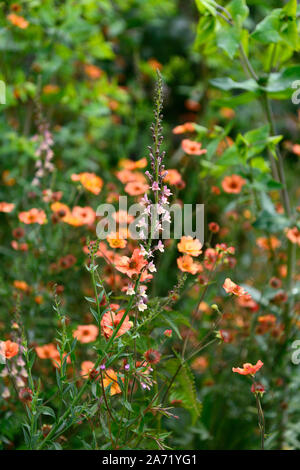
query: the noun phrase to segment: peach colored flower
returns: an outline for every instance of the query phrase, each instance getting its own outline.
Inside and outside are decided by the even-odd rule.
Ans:
[[[131,181],[127,183],[124,189],[129,195],[134,196],[145,194],[148,191],[149,187],[147,184],[137,181]]]
[[[118,383],[118,376],[116,372],[112,369],[107,369],[103,378],[103,385],[105,389],[110,386],[110,395],[112,396],[116,394],[121,393],[121,389]],[[124,381],[123,377],[121,381]]]
[[[73,332],[73,337],[78,339],[77,340],[80,342],[84,344],[92,342],[96,340],[99,333],[99,331],[98,327],[92,324],[88,325],[78,325],[77,329]]]
[[[4,202],[0,202],[0,212],[8,213],[12,212],[13,208],[14,210],[15,205],[16,204]]]
[[[72,181],[79,181],[82,185],[86,189],[96,195],[98,195],[100,192],[103,186],[103,179],[98,176],[94,173],[84,172],[82,173],[76,174],[72,174],[71,177]]]
[[[75,206],[72,211],[71,217],[74,217],[73,222],[77,220],[80,225],[92,225],[94,222],[96,218],[96,214],[94,210],[91,207],[87,206],[85,207]],[[65,222],[70,223],[70,219],[71,218],[67,217],[64,220]]]
[[[270,250],[272,251],[277,249],[277,248],[281,246],[281,242],[280,241],[277,237],[273,236],[268,236],[270,237],[261,237],[257,238],[256,243],[259,247],[267,251]]]
[[[103,71],[98,67],[92,64],[85,64],[84,67],[84,73],[90,78],[94,80],[100,78],[103,73]]]
[[[81,368],[80,375],[85,378],[87,378],[89,377],[89,373],[94,369],[94,363],[91,361],[83,361],[81,364]]]
[[[125,311],[124,309],[120,310],[116,313],[113,310],[113,305],[111,305],[110,310],[106,312],[103,316],[101,320],[101,332],[103,336],[107,339],[111,337],[113,333],[115,328],[117,328],[123,316]],[[129,315],[126,315],[125,319],[117,333],[116,338],[124,334],[131,328],[133,324],[129,319]]]
[[[174,128],[172,132],[175,134],[181,134],[189,132],[194,132],[195,130],[195,123],[191,122],[186,122],[185,124],[179,125]]]
[[[177,247],[180,252],[188,255],[197,257],[198,256],[202,253],[202,245],[198,239],[194,239],[190,236],[182,236],[181,240],[180,241],[177,245]]]
[[[44,359],[51,359],[52,363],[54,367],[59,368],[61,364],[60,358],[60,354],[56,347],[53,343],[49,343],[42,346],[37,346],[35,349],[37,354],[39,358]],[[70,363],[70,358],[68,355],[67,359],[67,363]],[[64,354],[65,358],[66,354]]]
[[[123,237],[122,239],[122,234],[120,237],[120,233],[111,233],[106,238],[111,248],[125,248],[127,244],[127,242]]]
[[[47,95],[56,94],[59,92],[60,88],[59,86],[52,84],[48,84],[43,87],[43,93]]]
[[[177,169],[168,169],[167,171],[167,175],[165,176],[163,181],[170,184],[171,185],[176,185],[176,186],[180,185],[184,185],[184,182],[181,175]]]
[[[297,244],[300,246],[300,232],[299,230],[296,226],[292,228],[287,230],[286,233],[287,238],[292,242],[292,243]]]
[[[19,350],[19,345],[16,343],[9,340],[1,342],[0,343],[0,355],[4,356],[6,359],[10,359],[18,354]]]
[[[247,297],[251,297],[245,290],[245,289],[238,285],[233,282],[230,278],[226,278],[224,282],[223,287],[226,292],[226,293],[230,293],[239,297],[245,296]]]
[[[244,184],[246,184],[246,180],[240,176],[235,174],[228,176],[224,177],[224,178],[221,184],[223,189],[226,193],[239,194],[241,191]]]
[[[243,364],[243,368],[232,368],[232,371],[238,373],[242,375],[250,375],[254,376],[258,370],[260,370],[263,365],[263,362],[260,360],[259,359],[255,365],[250,364],[252,363],[247,363]]]
[[[183,272],[187,272],[193,274],[193,275],[197,273],[199,271],[199,267],[198,263],[195,263],[192,257],[186,254],[181,257],[177,258],[177,265],[179,269]]]
[[[121,272],[128,275],[131,279],[133,275],[138,275],[141,271],[147,264],[147,262],[144,258],[139,248],[135,248],[131,257],[132,258],[130,258],[126,256],[122,256],[116,261],[115,266],[116,269]]]
[[[198,142],[192,141],[188,139],[184,139],[181,144],[183,151],[189,155],[197,155],[199,156],[207,153],[207,150],[206,149],[202,149],[202,144]]]
[[[134,171],[134,170],[138,169],[142,169],[146,167],[148,163],[146,158],[145,157],[135,161],[128,159],[121,159],[119,163],[120,167],[125,169],[126,170]]]
[[[37,223],[41,225],[45,223],[46,221],[46,215],[44,211],[41,209],[33,208],[28,211],[20,212],[18,216],[19,220],[24,223],[26,224],[30,224]]]
[[[12,24],[15,26],[16,26],[21,29],[25,29],[28,27],[29,23],[29,22],[22,17],[13,13],[12,13],[8,15],[7,18],[10,22]]]
[[[15,288],[23,291],[27,293],[29,293],[31,291],[31,287],[24,281],[15,280],[13,283],[13,284]]]

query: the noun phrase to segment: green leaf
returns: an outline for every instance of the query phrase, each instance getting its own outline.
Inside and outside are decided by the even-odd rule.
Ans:
[[[213,0],[196,0],[196,5],[200,13],[204,13],[209,12],[211,15],[216,16],[216,9],[217,3]]]
[[[238,31],[234,29],[230,28],[226,26],[217,31],[216,35],[217,43],[218,47],[224,50],[232,60],[234,56],[235,56],[235,54],[238,49],[240,43],[240,39]]]
[[[264,18],[256,27],[252,35],[253,39],[265,44],[276,43],[280,42],[281,38],[279,33],[280,25],[280,16],[283,9],[274,9],[272,13]]]
[[[249,12],[249,9],[247,5],[245,0],[232,0],[227,7],[228,10],[231,14],[234,20],[234,23],[239,27],[240,27],[248,16]]]
[[[259,90],[259,87],[255,80],[251,79],[246,80],[242,82],[237,82],[233,80],[229,77],[226,77],[222,78],[218,78],[210,80],[210,82],[214,87],[227,91],[235,89],[250,91],[254,92]]]

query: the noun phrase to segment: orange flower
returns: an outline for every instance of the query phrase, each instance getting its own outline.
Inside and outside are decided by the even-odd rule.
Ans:
[[[263,362],[260,360],[258,360],[255,366],[249,363],[247,363],[243,364],[243,368],[232,368],[232,371],[238,373],[242,375],[250,375],[254,376],[259,369],[263,366]]]
[[[84,344],[89,343],[95,341],[98,335],[99,331],[98,327],[92,324],[88,325],[79,325],[75,331],[73,333],[73,337],[76,338],[80,342]]]
[[[81,365],[81,368],[80,375],[85,378],[88,378],[90,373],[94,368],[94,363],[91,361],[83,361]]]
[[[197,156],[208,153],[206,149],[202,149],[202,144],[198,142],[192,141],[188,139],[184,139],[181,144],[183,151],[189,155],[199,155]]]
[[[177,247],[180,252],[188,255],[197,257],[198,256],[202,253],[201,249],[202,245],[198,239],[194,239],[190,236],[182,236],[181,240],[177,245]]]
[[[42,346],[38,346],[35,348],[37,355],[40,359],[55,359],[59,358],[59,353],[57,349],[53,343],[49,343]]]
[[[250,296],[245,290],[245,289],[238,285],[233,282],[230,278],[226,278],[224,282],[223,287],[226,292],[226,293],[230,293],[235,295],[239,297],[246,296],[248,299],[248,295],[250,298]]]
[[[185,254],[184,256],[177,258],[177,263],[178,267],[182,272],[186,272],[190,273],[194,275],[195,274],[199,271],[199,267],[198,263],[194,263],[193,258],[190,256]]]
[[[126,246],[127,242],[125,239],[120,237],[120,233],[111,233],[111,234],[107,236],[107,240],[111,248],[123,248]]]
[[[299,230],[296,226],[292,228],[287,230],[286,235],[289,240],[293,243],[298,244],[300,247],[300,232]]]
[[[60,89],[59,86],[52,84],[48,84],[43,87],[43,93],[47,95],[52,94],[56,94],[58,93]]]
[[[94,173],[85,172],[77,174],[72,174],[71,177],[72,181],[79,181],[82,185],[84,187],[89,191],[96,195],[98,195],[100,192],[103,186],[103,179],[98,176]]]
[[[107,339],[111,337],[113,333],[115,328],[117,328],[124,314],[125,310],[119,310],[116,314],[113,310],[113,305],[111,305],[110,310],[105,313],[102,318],[101,323],[101,332],[103,336]],[[117,333],[116,338],[124,334],[132,327],[132,323],[129,319],[129,315],[126,315],[125,319]],[[119,308],[118,304],[116,307]]]
[[[259,247],[267,251],[270,250],[274,250],[278,248],[281,244],[280,240],[274,236],[271,236],[267,237],[261,237],[257,238],[256,243]]]
[[[103,380],[103,385],[105,389],[110,386],[110,395],[112,396],[116,394],[121,393],[121,389],[118,383],[118,377],[116,372],[112,369],[108,369],[105,373]]]
[[[138,181],[131,181],[127,183],[124,189],[129,195],[134,196],[141,195],[147,192],[149,188],[150,187],[146,184],[142,182]]]
[[[179,125],[174,128],[172,132],[175,134],[180,134],[190,132],[194,132],[195,130],[195,123],[191,122],[186,122],[185,124]]]
[[[14,210],[15,205],[16,204],[4,202],[0,202],[0,212],[8,213],[12,212],[13,208]]]
[[[25,29],[28,27],[29,23],[29,22],[22,17],[13,13],[12,13],[8,15],[7,18],[13,25],[18,27],[21,29]]]
[[[243,186],[246,182],[246,180],[240,176],[235,174],[228,176],[224,178],[221,184],[223,189],[226,193],[239,194],[241,191]]]
[[[20,212],[18,216],[18,217],[20,221],[26,224],[30,224],[37,223],[41,225],[45,223],[46,221],[46,215],[44,211],[41,209],[33,208],[26,212]]]
[[[69,207],[65,204],[58,201],[53,203],[50,205],[51,209],[54,213],[56,213],[63,221],[65,217],[71,216],[71,211]]]
[[[27,293],[29,293],[31,290],[30,286],[24,281],[15,280],[13,283],[14,287]]]
[[[132,171],[138,169],[142,169],[146,167],[148,162],[147,163],[147,159],[145,157],[135,161],[128,159],[121,159],[119,163],[120,167],[125,169],[126,170]]]
[[[98,67],[92,64],[85,64],[84,67],[84,71],[87,76],[92,79],[96,79],[100,78],[103,73],[103,71]]]
[[[72,213],[68,215],[63,218],[63,221],[69,224],[74,226],[89,225],[93,224],[96,218],[96,215],[94,210],[90,207],[89,206],[85,207],[75,206],[72,211]]]
[[[141,271],[147,264],[147,262],[144,258],[139,248],[135,248],[131,257],[132,258],[130,258],[126,256],[122,256],[116,261],[115,268],[119,271],[123,273],[128,275],[131,279],[134,275],[138,275]]]
[[[1,342],[0,343],[0,355],[4,356],[6,359],[10,359],[18,354],[19,350],[19,345],[16,343],[9,340]]]
[[[181,175],[177,169],[168,169],[167,171],[167,175],[165,176],[163,181],[170,184],[171,185],[176,185],[176,186],[180,185],[180,186],[184,184],[184,182]]]

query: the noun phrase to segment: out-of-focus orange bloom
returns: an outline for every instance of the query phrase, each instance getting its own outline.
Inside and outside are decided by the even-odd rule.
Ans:
[[[12,24],[15,26],[16,26],[21,29],[25,29],[29,26],[29,22],[22,17],[13,13],[12,13],[8,15],[7,18],[10,22]]]
[[[233,119],[235,116],[235,112],[232,108],[226,107],[222,107],[220,110],[220,112],[221,116],[227,119]]]
[[[295,144],[293,145],[292,146],[292,151],[295,155],[300,156],[300,146],[299,144]]]
[[[183,272],[187,272],[194,275],[195,274],[199,271],[199,264],[194,262],[193,258],[190,256],[186,254],[181,257],[177,258],[177,264],[179,269]]]
[[[123,273],[128,275],[131,279],[134,275],[138,275],[141,271],[147,264],[147,262],[144,258],[139,248],[135,248],[131,257],[132,258],[130,258],[126,256],[122,256],[116,261],[115,266],[117,270]]]
[[[54,344],[53,343],[49,343],[42,346],[37,346],[35,349],[37,354],[39,358],[43,359],[47,359],[49,358],[51,359],[57,357],[58,353],[58,351]]]
[[[20,212],[18,216],[19,220],[24,223],[27,224],[31,224],[36,223],[41,225],[45,223],[46,221],[46,216],[45,212],[41,209],[33,208],[28,211]]]
[[[5,341],[1,341],[0,344],[0,355],[5,357],[6,359],[10,359],[18,354],[19,350],[19,345],[16,343],[9,340]]]
[[[252,363],[247,363],[243,364],[243,368],[232,368],[232,371],[238,373],[242,375],[250,375],[254,376],[259,369],[263,366],[263,362],[260,360],[259,359],[255,365],[250,364]]]
[[[40,305],[44,302],[44,298],[40,295],[36,295],[38,296],[35,296],[34,301],[39,305]]]
[[[226,278],[224,282],[223,287],[226,292],[226,293],[230,293],[240,297],[244,296],[251,297],[245,290],[245,289],[238,285],[233,282],[230,278]]]
[[[178,250],[182,253],[192,256],[196,257],[200,255],[202,252],[201,247],[202,249],[202,245],[199,240],[190,236],[182,236],[181,240],[180,241],[177,245]]]
[[[195,130],[195,123],[191,122],[187,122],[181,125],[176,126],[173,130],[173,134],[181,134],[190,132],[194,132]]]
[[[193,361],[191,365],[192,369],[196,371],[197,372],[202,373],[207,369],[208,365],[208,361],[206,357],[204,356],[199,356]]]
[[[183,151],[189,155],[197,155],[199,156],[207,153],[207,150],[206,149],[202,149],[202,144],[198,142],[192,141],[188,139],[184,139],[181,144]]]
[[[84,188],[96,195],[98,195],[100,192],[103,186],[103,179],[98,176],[94,173],[84,172],[82,173],[76,174],[72,174],[71,177],[72,181],[78,181],[81,183]]]
[[[270,250],[275,250],[282,245],[281,244],[280,240],[277,237],[273,236],[269,236],[271,237],[261,237],[257,238],[256,243],[259,247],[267,251]]]
[[[80,342],[84,344],[92,342],[96,340],[99,332],[98,326],[91,324],[89,325],[78,325],[77,329],[73,332],[73,337],[78,339],[77,340]]]
[[[222,154],[226,149],[234,144],[234,141],[228,136],[227,135],[224,139],[219,142],[218,146],[216,151],[217,155],[222,155]]]
[[[121,389],[118,383],[118,377],[116,372],[112,369],[107,369],[107,370],[104,375],[103,380],[103,385],[105,389],[110,386],[110,395],[112,396],[116,394],[121,393]],[[123,377],[122,380],[124,380]]]
[[[96,79],[100,78],[103,73],[103,71],[98,67],[92,64],[85,64],[84,67],[84,71],[86,75],[90,78],[95,80]]]
[[[176,185],[176,186],[185,184],[184,183],[184,182],[181,175],[177,169],[169,169],[167,170],[167,174],[164,178],[164,182],[168,183],[171,185]]]
[[[158,69],[158,70],[162,70],[163,66],[159,61],[156,60],[158,59],[152,58],[151,58],[147,61],[149,66],[155,71]]]
[[[125,210],[121,210],[117,212],[115,212],[113,213],[113,217],[117,223],[122,224],[129,224],[134,221],[134,217],[133,215],[129,215],[128,212],[124,211]]]
[[[224,178],[221,184],[223,189],[226,193],[236,194],[240,193],[245,183],[246,185],[246,180],[239,175],[234,174],[229,176],[224,177]]]
[[[192,99],[186,99],[184,105],[185,103],[185,107],[190,111],[196,112],[196,111],[200,110],[201,106],[198,102]]]
[[[123,238],[120,237],[120,233],[112,233],[107,236],[107,240],[111,248],[125,248],[127,241]]]
[[[71,214],[67,214],[62,220],[70,225],[76,226],[87,225],[92,225],[96,219],[96,215],[94,210],[90,207],[89,206],[85,207],[75,206],[73,209]]]
[[[58,201],[53,203],[52,203],[50,207],[51,207],[51,210],[57,214],[63,221],[65,217],[70,216],[71,216],[71,211],[69,207],[65,204]]]
[[[37,355],[40,359],[51,359],[52,363],[54,367],[59,368],[61,365],[60,354],[56,347],[53,343],[49,343],[42,346],[38,346],[35,348]],[[70,358],[68,355],[67,359],[67,363],[70,363]],[[66,354],[64,354],[65,358]]]
[[[94,363],[91,361],[83,361],[81,364],[81,368],[80,375],[85,378],[89,378],[90,371],[91,372],[94,368]]]
[[[11,186],[15,185],[16,181],[15,179],[16,178],[10,177],[10,171],[8,170],[4,170],[2,174],[2,180],[5,186]]]
[[[122,169],[116,172],[116,176],[122,184],[126,184],[131,182],[135,182],[147,185],[147,180],[144,174],[139,171],[133,171],[126,169]]]
[[[101,332],[103,336],[107,339],[111,337],[115,330],[118,326],[124,314],[125,310],[121,310],[116,313],[113,310],[113,305],[111,305],[110,310],[105,313],[102,318],[101,323]],[[118,337],[124,334],[131,328],[133,324],[129,319],[129,315],[126,315],[125,319],[121,326],[116,335]],[[119,308],[118,304],[116,307]]]
[[[127,183],[124,189],[128,194],[132,196],[136,196],[144,194],[148,191],[149,187],[147,184],[137,181],[131,181]]]
[[[14,210],[15,205],[16,204],[4,202],[0,202],[0,212],[8,213],[12,212],[13,208]]]
[[[146,167],[148,163],[146,158],[145,157],[135,161],[128,159],[121,159],[119,163],[119,165],[120,167],[125,169],[126,170],[133,171],[137,169],[142,169]]]
[[[287,230],[286,235],[289,240],[293,243],[298,244],[300,247],[300,232],[299,230],[296,226],[292,228]]]
[[[60,89],[59,86],[52,84],[48,84],[43,87],[43,93],[47,95],[56,94],[58,93]]]
[[[30,286],[24,281],[15,280],[13,283],[13,284],[15,288],[23,291],[27,293],[29,293],[31,290]]]

